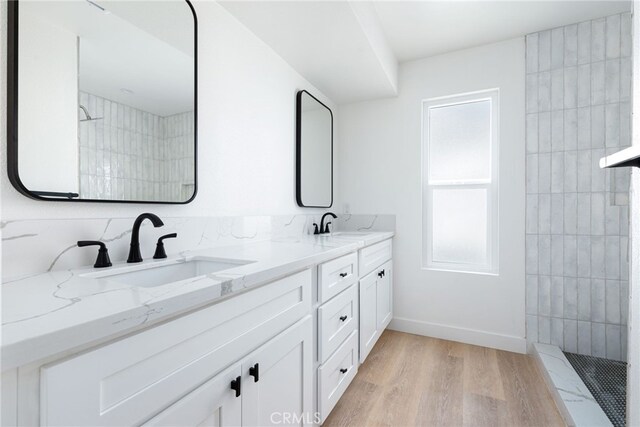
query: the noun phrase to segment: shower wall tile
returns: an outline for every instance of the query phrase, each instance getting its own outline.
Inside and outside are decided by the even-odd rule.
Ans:
[[[566,350],[601,357],[620,358],[624,356],[628,303],[629,171],[602,171],[598,164],[600,157],[631,145],[631,14],[625,13],[531,34],[526,37],[526,169],[526,288],[527,342],[553,343]]]

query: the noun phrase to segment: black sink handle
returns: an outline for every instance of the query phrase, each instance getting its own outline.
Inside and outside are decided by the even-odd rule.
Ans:
[[[164,246],[164,240],[170,238],[175,238],[177,237],[177,233],[171,233],[162,236],[158,239],[156,247],[156,250],[154,254],[153,259],[162,259],[167,258],[167,257]]]

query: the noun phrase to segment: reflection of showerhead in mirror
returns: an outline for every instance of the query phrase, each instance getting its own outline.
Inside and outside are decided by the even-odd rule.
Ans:
[[[78,120],[81,122],[89,121],[102,120],[102,117],[92,118],[88,111],[84,106],[80,104],[79,107],[83,112],[86,118]]]

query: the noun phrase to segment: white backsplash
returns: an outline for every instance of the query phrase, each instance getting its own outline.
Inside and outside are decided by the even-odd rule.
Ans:
[[[75,243],[79,240],[100,240],[107,244],[112,262],[124,261],[127,257],[134,218],[106,218],[96,219],[19,220],[2,222],[0,226],[2,237],[2,282],[50,271],[63,270],[93,264],[97,254],[95,247],[78,248]],[[178,232],[178,238],[165,240],[166,251],[169,255],[178,253],[182,251],[232,245],[240,242],[273,239],[295,240],[303,235],[313,233],[313,222],[319,223],[321,214],[303,215],[206,217],[173,217],[161,218],[166,225],[155,229],[149,221],[144,221],[140,235],[142,258],[151,258],[155,250],[155,244],[159,236],[174,232]],[[340,215],[337,220],[332,220],[335,230],[364,231],[395,231],[395,215]]]

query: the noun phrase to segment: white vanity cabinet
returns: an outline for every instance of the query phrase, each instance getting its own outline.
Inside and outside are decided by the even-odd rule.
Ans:
[[[391,240],[387,240],[360,250],[360,260],[361,269],[365,275],[360,278],[359,285],[360,340],[359,349],[359,361],[363,363],[384,330],[390,322],[392,317],[393,292],[392,285],[392,251]]]

